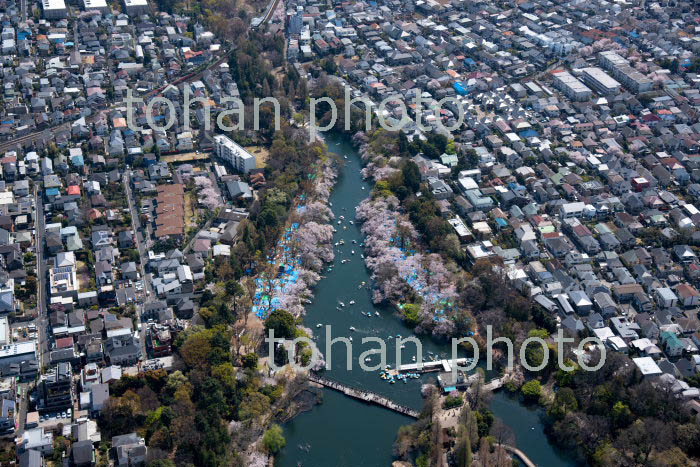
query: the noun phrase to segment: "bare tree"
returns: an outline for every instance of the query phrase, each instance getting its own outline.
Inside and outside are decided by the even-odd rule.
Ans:
[[[500,419],[496,418],[491,428],[491,435],[495,438],[498,445],[512,445],[515,441],[515,436],[513,430]],[[500,465],[503,460],[504,451],[501,449],[497,449],[496,454],[496,459],[497,465]]]

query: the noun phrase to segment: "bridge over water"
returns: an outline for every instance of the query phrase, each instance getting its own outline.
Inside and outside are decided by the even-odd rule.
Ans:
[[[335,390],[353,398],[384,407],[394,411],[417,419],[419,416],[419,412],[404,405],[399,404],[384,396],[373,392],[353,387],[334,381],[324,378],[313,373],[308,373],[308,380],[327,388]],[[501,377],[493,379],[481,387],[483,391],[489,392],[499,390],[507,380],[510,375],[505,375]]]
[[[356,388],[334,381],[327,379],[312,373],[308,373],[308,380],[319,385],[342,393],[350,397],[369,403],[381,406],[391,410],[416,419],[419,419],[419,412],[406,406],[397,403],[385,397],[373,392]],[[504,449],[517,457],[528,467],[536,467],[535,463],[531,461],[525,453],[516,447],[504,444],[500,444]],[[494,379],[485,384],[482,389],[488,391],[493,391],[501,388],[508,376],[503,377]]]
[[[394,411],[417,419],[419,416],[419,412],[408,407],[397,403],[385,397],[373,392],[352,387],[310,373],[308,376],[309,381],[316,383],[330,389],[332,389],[359,400],[381,406]]]

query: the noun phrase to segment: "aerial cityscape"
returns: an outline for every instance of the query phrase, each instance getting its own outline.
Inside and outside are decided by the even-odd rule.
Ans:
[[[700,465],[700,4],[693,0],[194,0],[1,0],[0,191],[0,466],[59,466],[506,467],[633,466],[680,467]]]

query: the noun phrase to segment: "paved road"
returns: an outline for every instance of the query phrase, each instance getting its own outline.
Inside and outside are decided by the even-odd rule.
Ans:
[[[130,170],[125,170],[123,178],[123,183],[127,199],[132,222],[132,227],[134,234],[134,238],[139,254],[139,267],[146,297],[144,301],[136,307],[138,322],[143,322],[141,317],[144,304],[152,302],[155,296],[151,285],[150,276],[146,274],[147,251],[140,237],[141,226],[140,225],[139,213],[136,208],[130,185]],[[143,325],[139,335],[143,355],[143,359],[147,358],[146,343],[146,327]]]
[[[259,25],[254,28],[251,24],[250,29],[256,29],[269,21],[277,8],[280,0],[271,0],[267,8]]]
[[[45,222],[43,207],[43,202],[37,184],[34,185],[35,206],[35,241],[37,272],[37,305],[38,315],[36,322],[39,343],[39,358],[40,370],[46,363],[45,358],[49,351],[47,329],[48,324],[46,300],[47,294],[47,273],[46,260],[44,254],[44,244]]]

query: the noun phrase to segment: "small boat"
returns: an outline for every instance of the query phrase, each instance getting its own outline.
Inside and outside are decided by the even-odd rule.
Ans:
[[[352,243],[355,244],[357,243],[356,240],[352,240]]]
[[[342,259],[344,260],[341,260],[341,264],[345,264],[347,260],[346,259]]]
[[[354,225],[354,221],[350,220],[349,223],[352,225]]]
[[[329,206],[333,207],[331,206],[333,206],[332,202],[329,202]]]
[[[321,328],[322,326],[321,322],[320,324],[319,322],[316,326],[317,328]]]
[[[341,224],[341,223],[340,219],[337,223],[337,224]]]
[[[347,230],[347,226],[343,226],[343,229],[346,230]]]
[[[415,362],[416,361],[416,357],[414,355],[412,358],[413,359],[411,360]]]
[[[342,239],[337,243],[340,245],[344,245],[345,243],[344,239]]]
[[[365,190],[365,187],[363,185],[362,190]]]
[[[344,220],[345,219],[344,215],[343,215],[339,216],[340,221],[341,220]]]
[[[352,299],[349,303],[350,305],[354,305],[355,303],[354,299],[353,301]]]
[[[354,250],[353,250],[351,250],[351,254],[353,254],[354,256],[355,252]]]
[[[339,246],[339,242],[335,242],[334,246]]]
[[[350,341],[353,341],[353,339],[351,335],[349,338]]]
[[[352,326],[348,329],[350,329],[350,331],[356,331],[355,327]]]
[[[339,304],[341,307],[345,307],[345,303],[341,301],[340,300]]]
[[[367,357],[363,360],[366,362],[367,362],[371,361],[371,357]]]
[[[378,316],[380,316],[380,313],[377,311],[375,311],[375,315]]]
[[[344,155],[344,157],[343,155],[344,159],[348,159],[348,157]]]
[[[360,255],[363,260],[365,258],[363,254]]]

